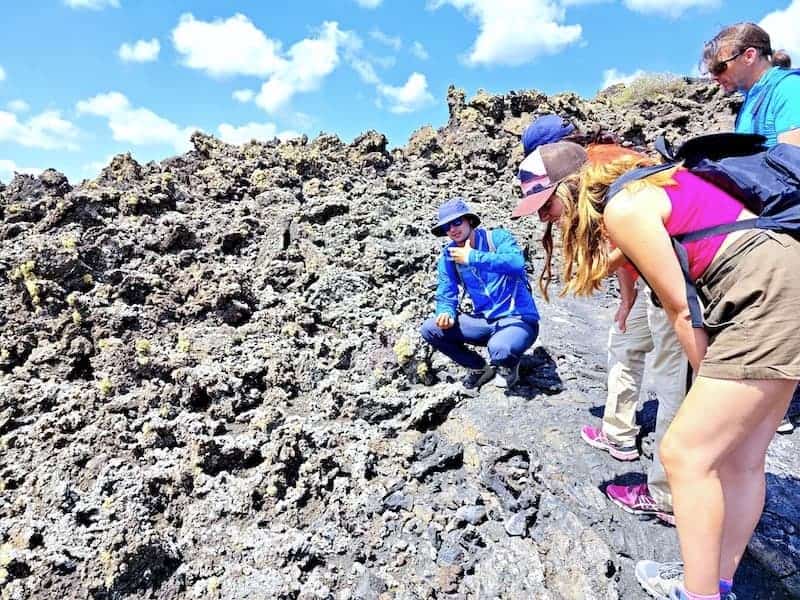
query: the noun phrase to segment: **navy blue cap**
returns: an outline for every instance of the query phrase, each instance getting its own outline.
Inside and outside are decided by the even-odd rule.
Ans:
[[[524,150],[524,154],[526,157],[537,148],[542,145],[557,142],[561,140],[575,131],[575,127],[571,124],[559,116],[554,114],[549,114],[540,117],[535,120],[527,127],[522,135],[522,142]]]
[[[475,221],[474,225],[477,226],[480,222],[480,218],[470,210],[463,198],[457,197],[448,200],[442,204],[438,210],[438,223],[430,230],[434,235],[441,237],[447,233],[442,229],[442,226],[460,217],[467,216],[472,217]]]

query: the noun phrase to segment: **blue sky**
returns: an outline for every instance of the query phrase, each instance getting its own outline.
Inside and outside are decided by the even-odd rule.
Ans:
[[[187,150],[190,132],[199,128],[236,144],[254,138],[332,132],[347,141],[369,128],[386,133],[392,145],[404,145],[410,133],[423,124],[442,125],[447,121],[446,90],[451,82],[473,95],[480,87],[495,93],[534,88],[550,93],[570,90],[592,97],[604,83],[623,80],[639,72],[692,73],[703,42],[726,24],[746,20],[760,22],[772,33],[774,46],[786,48],[800,60],[800,0],[430,0],[324,0],[294,3],[258,0],[33,0],[6,3],[0,47],[0,181],[8,182],[14,170],[33,172],[50,166],[65,172],[73,183],[96,175],[115,153],[130,151],[139,161],[157,160]]]

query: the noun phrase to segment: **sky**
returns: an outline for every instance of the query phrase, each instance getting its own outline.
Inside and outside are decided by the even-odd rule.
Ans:
[[[303,2],[260,0],[30,0],[3,3],[4,28],[0,41],[0,181],[8,182],[15,171],[35,173],[50,166],[64,172],[74,184],[97,175],[116,153],[131,152],[138,161],[160,160],[188,150],[190,133],[199,129],[236,144],[252,140],[335,133],[347,143],[362,132],[373,128],[386,134],[392,147],[405,145],[411,132],[428,123],[438,128],[447,122],[446,92],[451,83],[473,95],[480,89],[495,93],[534,88],[549,94],[572,90],[589,98],[605,86],[644,73],[696,74],[701,46],[724,25],[741,21],[759,22],[771,33],[774,48],[786,48],[800,63],[800,0],[310,0]]]

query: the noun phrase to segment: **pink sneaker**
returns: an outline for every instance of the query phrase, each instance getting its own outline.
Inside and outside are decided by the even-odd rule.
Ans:
[[[606,495],[611,501],[627,512],[639,515],[656,516],[664,520],[660,515],[667,515],[662,508],[658,506],[656,502],[650,494],[647,484],[631,485],[632,486],[616,485],[611,484],[606,487]]]
[[[622,446],[615,443],[608,439],[601,429],[590,425],[582,426],[581,433],[581,437],[585,442],[591,446],[608,452],[614,458],[621,461],[632,461],[639,459],[639,453],[635,445],[627,446]]]

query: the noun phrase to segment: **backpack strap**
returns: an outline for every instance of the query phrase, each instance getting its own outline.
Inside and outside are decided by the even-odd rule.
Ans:
[[[605,195],[602,208],[604,210],[609,201],[629,183],[646,178],[654,174],[674,168],[676,164],[669,162],[663,164],[637,168],[627,172],[613,182],[609,187]]]
[[[461,287],[461,292],[459,296],[459,306],[463,298],[466,293],[466,286],[462,276],[459,268],[457,264],[453,264],[454,268]],[[496,246],[493,239],[493,230],[489,229],[484,229],[486,233],[488,248],[489,252],[496,252]]]
[[[690,313],[691,324],[693,328],[703,328],[704,326],[702,309],[695,284],[690,274],[688,255],[686,248],[681,242],[674,238],[671,238],[674,250],[680,264],[684,279],[687,295],[687,302]]]
[[[758,218],[751,218],[730,223],[726,223],[672,236],[676,240],[681,243],[687,243],[710,237],[742,230],[756,228],[758,227]]]
[[[662,134],[657,137],[654,143],[654,146],[656,150],[666,161],[671,162],[676,162],[675,153],[672,148],[671,144],[667,141],[665,136]]]

